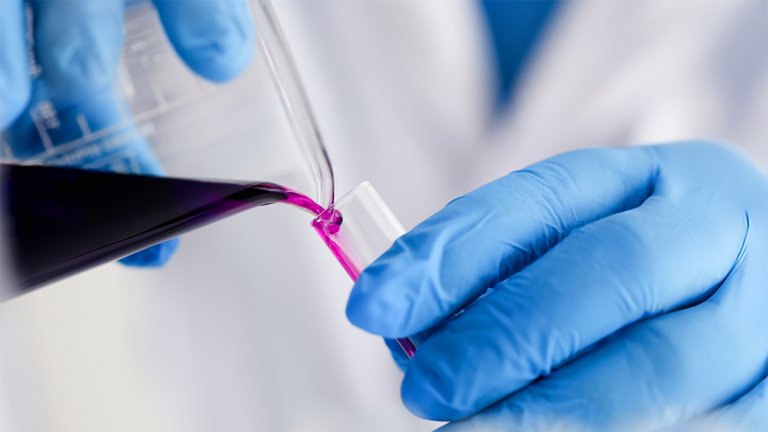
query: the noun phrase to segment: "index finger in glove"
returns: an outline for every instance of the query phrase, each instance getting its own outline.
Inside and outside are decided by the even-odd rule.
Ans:
[[[254,49],[254,27],[247,0],[196,0],[192,1],[174,0],[153,0],[169,39],[179,55],[192,70],[207,79],[218,82],[227,81],[237,76],[250,62]]]
[[[355,285],[347,307],[347,315],[352,323],[368,331],[390,338],[409,336],[428,329],[460,309],[487,289],[516,272],[540,256],[575,229],[612,214],[637,207],[651,194],[653,179],[653,162],[642,149],[592,149],[563,154],[509,175],[480,188],[454,201],[396,241],[393,247],[364,271]]]
[[[99,94],[109,91],[115,80],[122,47],[124,10],[124,0],[34,0],[32,4],[34,12],[34,30],[35,52],[43,73],[52,101],[60,107],[81,103],[95,94]]]

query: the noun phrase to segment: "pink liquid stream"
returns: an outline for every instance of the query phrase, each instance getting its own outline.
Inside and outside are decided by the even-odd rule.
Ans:
[[[337,210],[332,207],[325,209],[321,206],[306,196],[293,191],[286,191],[286,198],[284,202],[299,207],[308,211],[316,216],[311,225],[323,240],[329,249],[353,281],[357,280],[362,270],[356,266],[338,243],[334,239],[341,228],[343,220],[342,214]],[[413,342],[408,338],[397,338],[396,341],[408,358],[412,359],[415,354],[416,348]]]

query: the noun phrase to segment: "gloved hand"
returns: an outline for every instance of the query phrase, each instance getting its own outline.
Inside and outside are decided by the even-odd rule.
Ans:
[[[412,412],[425,418],[452,421],[445,430],[646,430],[669,426],[699,431],[703,425],[725,426],[728,430],[768,430],[768,196],[768,176],[741,153],[728,147],[701,142],[648,147],[582,150],[558,156],[502,178],[456,200],[398,240],[393,247],[362,273],[349,299],[347,314],[354,325],[391,339],[420,333],[426,338],[407,367],[402,387],[402,399]]]
[[[23,160],[47,164],[147,174],[161,174],[162,170],[148,143],[130,121],[131,113],[115,87],[123,39],[123,22],[125,10],[135,0],[31,0],[28,14],[23,0],[2,0],[0,19],[0,128],[3,132],[0,155],[5,160]],[[224,81],[234,78],[246,67],[252,57],[254,32],[247,0],[155,0],[154,4],[169,40],[182,60],[197,74],[212,81]],[[172,240],[123,259],[124,264],[146,266],[162,265],[176,248],[176,241]],[[80,139],[85,131],[100,131],[91,139]]]

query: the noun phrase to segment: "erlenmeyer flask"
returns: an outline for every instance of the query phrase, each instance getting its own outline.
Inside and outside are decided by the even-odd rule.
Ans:
[[[185,231],[255,205],[287,200],[315,213],[333,202],[333,174],[305,95],[269,2],[255,2],[251,10],[257,33],[254,59],[243,73],[227,84],[213,84],[192,73],[177,57],[163,31],[154,8],[147,3],[134,4],[125,10],[125,36],[116,81],[108,86],[62,88],[60,81],[31,55],[33,78],[32,97],[26,111],[3,131],[0,152],[3,165],[4,243],[11,247],[8,260],[13,280],[3,284],[14,286],[10,296],[104,262],[120,258]],[[156,254],[169,254],[173,245],[167,244]],[[35,9],[29,8],[29,14],[34,22]]]

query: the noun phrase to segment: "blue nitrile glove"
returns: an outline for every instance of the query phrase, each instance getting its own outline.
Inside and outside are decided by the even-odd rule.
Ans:
[[[134,0],[32,0],[27,11],[22,0],[0,0],[3,8],[0,19],[0,127],[3,131],[0,155],[4,160],[20,160],[57,165],[146,174],[161,174],[162,170],[148,143],[130,120],[131,114],[115,87],[115,83],[123,39],[123,23],[125,8]],[[179,55],[194,72],[212,81],[225,81],[233,78],[246,67],[253,53],[253,28],[247,0],[156,0],[154,4],[170,41]],[[177,240],[171,240],[120,260],[126,265],[156,266],[165,263],[177,246]],[[88,132],[94,132],[88,140],[81,137]]]
[[[347,315],[354,325],[388,338],[404,337],[432,330],[408,366],[402,386],[402,399],[412,412],[426,418],[453,421],[446,430],[645,430],[675,425],[692,418],[751,430],[768,430],[768,393],[765,381],[768,370],[768,176],[737,150],[705,142],[622,149],[593,149],[567,153],[513,173],[456,200],[398,240],[393,247],[362,273],[349,300]]]

